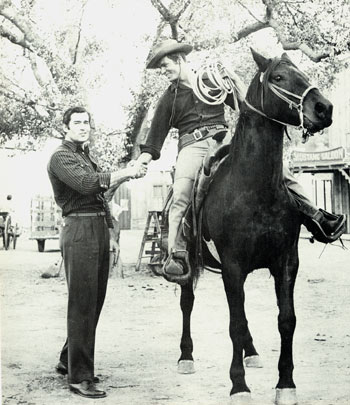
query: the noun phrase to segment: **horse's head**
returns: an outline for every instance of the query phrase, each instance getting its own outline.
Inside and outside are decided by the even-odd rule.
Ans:
[[[321,130],[331,125],[332,121],[332,113],[333,107],[329,100],[324,97],[316,87],[310,85],[307,76],[296,67],[285,53],[280,58],[268,59],[264,57],[252,49],[253,57],[258,66],[259,70],[252,82],[248,90],[246,98],[247,105],[260,112],[267,117],[283,124],[298,126],[302,127],[313,133]]]

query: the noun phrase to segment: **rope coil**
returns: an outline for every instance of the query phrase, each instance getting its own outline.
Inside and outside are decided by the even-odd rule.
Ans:
[[[200,68],[196,74],[195,81],[193,84],[193,90],[196,96],[203,102],[210,105],[218,105],[224,102],[228,94],[233,94],[234,106],[236,110],[238,110],[237,91],[238,91],[234,82],[229,72],[222,63],[221,61],[210,61]],[[210,85],[206,83],[209,79]]]

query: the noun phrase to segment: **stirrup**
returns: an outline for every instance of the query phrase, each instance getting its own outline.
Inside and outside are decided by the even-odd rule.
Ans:
[[[183,285],[187,283],[190,279],[192,275],[192,272],[189,260],[189,255],[188,251],[184,250],[173,250],[169,255],[166,261],[163,266],[162,272],[164,277],[167,281],[174,282],[179,283],[177,284]],[[176,274],[176,271],[171,270],[177,270],[172,268],[177,262],[182,265],[184,270],[182,274]]]

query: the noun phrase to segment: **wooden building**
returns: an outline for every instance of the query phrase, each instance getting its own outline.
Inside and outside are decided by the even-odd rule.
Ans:
[[[348,68],[339,73],[335,84],[327,95],[333,104],[333,124],[325,131],[327,138],[327,148],[299,151],[293,151],[293,172],[299,174],[301,179],[307,173],[309,177],[309,184],[310,188],[309,193],[317,206],[333,213],[341,213],[347,215],[347,233],[350,233],[350,69]],[[315,139],[320,135],[316,134]]]
[[[346,149],[341,147],[323,151],[293,151],[293,171],[299,175],[309,173],[311,176],[311,190],[309,190],[313,200],[318,207],[334,213],[341,213],[347,215],[347,229],[346,233],[350,233],[350,155],[346,153]]]

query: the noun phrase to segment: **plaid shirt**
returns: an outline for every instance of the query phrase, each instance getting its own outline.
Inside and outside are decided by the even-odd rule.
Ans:
[[[107,201],[105,199],[103,193],[109,188],[111,173],[102,173],[96,161],[90,156],[88,148],[82,149],[80,145],[74,143],[69,141],[63,140],[62,145],[59,146],[52,155],[47,166],[48,173],[53,189],[55,200],[58,205],[62,210],[62,215],[66,216],[71,213],[80,212],[106,212],[106,220],[109,228],[113,228],[111,216]]]

